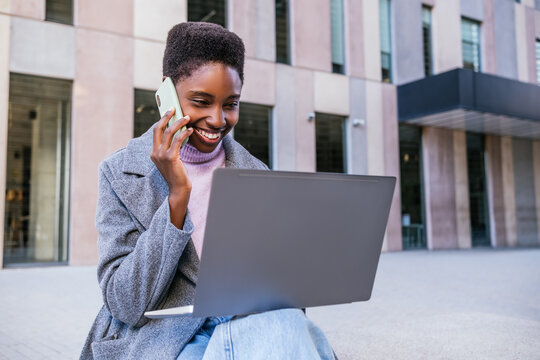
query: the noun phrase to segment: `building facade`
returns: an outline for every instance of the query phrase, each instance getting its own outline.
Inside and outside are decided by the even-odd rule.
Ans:
[[[152,97],[161,82],[162,58],[168,29],[183,20],[218,22],[238,34],[246,44],[245,83],[241,100],[240,121],[233,136],[275,170],[325,171],[394,176],[398,178],[383,248],[386,252],[419,247],[434,249],[482,246],[540,245],[540,132],[535,133],[540,75],[540,0],[220,0],[199,1],[183,0],[0,0],[0,187],[1,263],[5,266],[41,263],[96,264],[97,254],[94,218],[97,196],[97,165],[108,155],[126,145],[130,138],[143,132],[159,118]],[[478,108],[452,99],[472,99],[470,89],[491,79],[496,89],[517,89],[521,106]],[[455,79],[456,93],[439,91],[447,78]],[[510,125],[496,128],[485,125],[504,120]],[[445,102],[429,101],[429,94]],[[481,126],[470,118],[482,118]]]

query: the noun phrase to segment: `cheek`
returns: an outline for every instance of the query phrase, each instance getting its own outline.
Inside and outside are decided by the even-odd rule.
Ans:
[[[230,127],[233,127],[238,123],[239,119],[239,111],[237,110],[230,112],[227,117],[228,121],[227,121]]]

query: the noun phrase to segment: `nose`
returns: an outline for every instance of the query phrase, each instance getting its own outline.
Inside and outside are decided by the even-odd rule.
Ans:
[[[226,126],[225,114],[221,108],[220,107],[216,107],[207,119],[207,122],[209,126],[216,129],[220,129]]]

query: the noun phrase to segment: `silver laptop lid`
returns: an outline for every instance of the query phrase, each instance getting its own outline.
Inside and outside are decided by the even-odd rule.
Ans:
[[[309,173],[231,169],[225,168],[214,171],[202,254],[195,299],[193,316],[236,315],[289,307],[301,308],[366,300],[370,298],[395,185],[395,178],[324,173]]]

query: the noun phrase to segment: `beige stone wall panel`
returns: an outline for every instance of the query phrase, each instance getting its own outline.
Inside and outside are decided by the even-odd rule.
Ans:
[[[501,138],[501,152],[502,174],[502,186],[504,201],[504,212],[506,236],[506,246],[513,247],[517,245],[517,225],[516,214],[515,191],[513,156],[512,138],[506,136]]]
[[[129,36],[133,36],[134,26],[134,0],[117,0],[113,1],[105,0],[78,0],[74,8],[75,14],[75,24],[80,27],[108,32]],[[163,14],[168,12],[164,9],[159,9]],[[153,1],[151,6],[155,6]]]
[[[502,247],[506,245],[506,231],[504,195],[502,172],[501,141],[500,136],[490,135],[486,135],[486,142],[487,168],[486,170],[487,176],[489,215],[490,231],[491,243],[493,247]]]
[[[39,20],[45,20],[45,8],[46,0],[12,0],[10,1],[4,1],[3,7],[0,3],[0,9],[4,8],[5,10],[14,15]]]
[[[38,21],[14,17],[11,20],[10,71],[14,72],[59,78],[72,79],[75,77],[75,27],[50,22]]]
[[[495,38],[494,7],[493,0],[483,0],[484,16],[484,20],[482,24],[482,32],[481,30],[482,41],[481,45],[482,49],[482,72],[493,74],[497,74],[496,69],[496,56],[495,45],[496,47]]]
[[[94,221],[97,198],[97,173],[98,165],[105,157],[126,145],[133,133],[133,66],[132,59],[124,54],[133,54],[133,39],[107,33],[78,29],[77,34],[77,75],[74,82],[73,95],[71,191],[70,222],[70,262],[77,265],[88,264],[95,264],[97,260],[97,233],[94,225]]]
[[[295,0],[290,2],[290,35],[292,40],[292,65],[303,68],[331,72],[332,68],[331,57],[330,11],[330,5],[329,0]]]
[[[379,2],[371,0],[362,0],[363,12],[362,16],[363,32],[363,47],[365,69],[364,74],[366,79],[377,81],[381,81],[381,61],[380,38],[379,9]]]
[[[383,105],[382,84],[378,82],[368,81],[366,83],[366,120],[367,144],[367,151],[368,175],[385,175],[384,158],[384,150],[383,109]]]
[[[316,71],[314,74],[314,103],[315,111],[320,112],[339,115],[348,116],[350,112],[349,93],[350,89],[348,77],[343,75],[325,72],[320,72]]]
[[[402,250],[401,210],[400,175],[399,143],[397,110],[397,100],[396,87],[388,84],[382,84],[383,110],[383,144],[379,151],[384,152],[384,172],[386,176],[396,176],[396,183],[386,231],[386,242],[385,249],[388,251],[397,251]]]
[[[155,0],[151,1],[145,0],[133,0],[134,24],[133,35],[138,38],[149,39],[165,43],[167,34],[171,27],[178,23],[187,21],[187,4],[186,0]]]
[[[248,58],[245,63],[244,74],[244,83],[241,100],[247,102],[272,106],[274,106],[276,101],[276,64],[270,62],[257,60]]]
[[[516,43],[516,53],[518,72],[518,79],[524,82],[528,81],[528,63],[527,44],[525,13],[525,7],[521,5],[516,3],[514,4],[515,8],[515,21]]]
[[[308,121],[307,118],[308,113],[314,112],[314,96],[313,92],[314,86],[314,76],[312,71],[301,69],[294,69],[294,91],[296,130],[296,171],[314,172],[316,169],[316,148],[315,125],[316,120]]]
[[[276,104],[273,110],[273,132],[272,136],[273,146],[273,167],[277,170],[287,170],[292,171],[296,170],[296,159],[297,155],[296,142],[296,130],[297,126],[295,112],[295,71],[292,67],[281,64],[276,64],[275,68],[276,75],[275,92]],[[311,91],[303,96],[312,96]]]
[[[540,10],[537,10],[533,13],[535,13],[535,36],[536,38],[540,38]]]
[[[425,186],[426,196],[426,205],[428,236],[427,235],[428,248],[433,249],[454,249],[458,247],[457,240],[458,236],[457,231],[456,218],[454,165],[453,142],[453,132],[449,130],[429,127],[425,127],[423,133],[424,174],[429,174],[425,179],[430,183]]]
[[[345,39],[345,65],[346,75],[361,78],[365,78],[365,67],[364,36],[363,2],[364,1],[355,0],[346,0],[344,3],[344,17]]]
[[[469,190],[469,186],[467,168],[467,152],[466,135],[465,131],[458,130],[453,132],[454,171],[454,175],[455,179],[454,183],[455,187],[456,222],[457,228],[457,243],[459,248],[470,248],[472,245],[470,221]]]
[[[526,55],[528,60],[527,67],[527,74],[528,82],[535,84],[537,84],[537,80],[536,55],[536,50],[535,23],[535,12],[540,12],[540,11],[535,11],[535,9],[530,7],[525,7],[525,13],[526,51]]]
[[[433,54],[433,65],[435,74],[444,72],[455,68],[462,67],[461,21],[460,1],[450,0],[436,0],[432,12]]]
[[[5,199],[6,174],[8,119],[9,89],[9,85],[10,39],[10,16],[0,15],[0,215],[0,229],[4,229]],[[0,269],[3,267],[4,231],[0,231]]]
[[[254,22],[255,18],[255,1],[235,0],[229,0],[229,29],[237,34],[244,42],[247,57],[254,57],[256,37],[255,31],[256,27]]]
[[[133,77],[133,82],[135,87],[140,89],[155,90],[160,86],[162,77],[162,61],[165,48],[165,44],[160,42],[150,41],[136,38],[134,41],[134,53],[133,62],[134,66]]]

